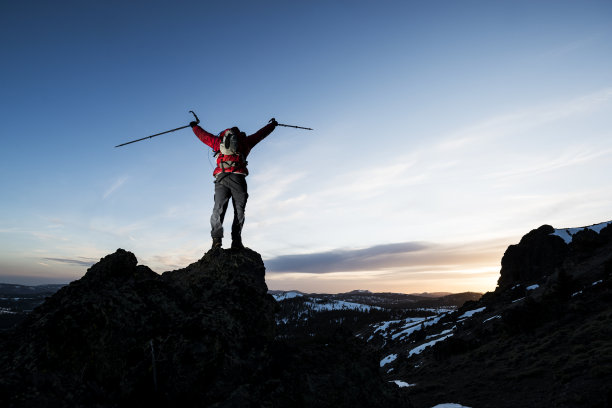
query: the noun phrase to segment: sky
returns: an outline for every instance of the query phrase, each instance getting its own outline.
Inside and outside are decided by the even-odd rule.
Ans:
[[[234,125],[252,134],[274,117],[281,123],[310,127],[313,131],[279,127],[249,154],[249,195],[242,241],[263,256],[269,289],[335,293],[358,289],[403,293],[494,291],[505,249],[533,229],[547,223],[557,228],[587,226],[612,219],[612,1],[224,1],[26,1],[0,3],[0,138],[0,282],[31,284],[67,282],[80,278],[94,262],[122,247],[158,273],[184,267],[201,258],[211,245],[209,220],[213,202],[213,153],[187,129],[117,148],[118,144],[188,124],[195,110],[203,128],[214,134]],[[232,216],[230,209],[225,226],[229,232]]]

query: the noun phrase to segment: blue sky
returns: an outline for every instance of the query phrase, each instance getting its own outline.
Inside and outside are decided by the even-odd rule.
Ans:
[[[206,130],[216,133],[235,124],[250,134],[275,116],[280,122],[312,127],[314,132],[278,128],[251,152],[245,244],[264,256],[269,288],[327,292],[363,289],[400,292],[494,290],[504,249],[532,229],[546,223],[560,228],[594,224],[612,219],[612,1],[263,1],[259,2],[131,1],[25,1],[0,4],[1,53],[0,168],[0,281],[26,283],[67,282],[83,275],[89,264],[120,247],[134,252],[140,261],[158,272],[180,268],[200,258],[210,246],[209,218],[213,200],[212,153],[188,129],[116,149],[116,144],[187,124],[194,109]]]

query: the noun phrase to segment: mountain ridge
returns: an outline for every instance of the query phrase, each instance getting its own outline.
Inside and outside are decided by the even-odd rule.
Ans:
[[[364,353],[359,341],[349,334],[339,330],[323,338],[286,342],[276,339],[275,315],[277,304],[267,290],[264,265],[260,255],[250,249],[209,251],[203,258],[184,268],[159,275],[144,265],[138,265],[135,255],[120,248],[91,267],[83,277],[60,289],[37,308],[15,329],[0,333],[0,405],[15,408],[56,406],[107,407],[142,405],[157,407],[179,406],[184,407],[289,406],[380,407],[401,402],[394,388],[381,380],[374,354]],[[341,386],[348,393],[339,395],[337,391]]]

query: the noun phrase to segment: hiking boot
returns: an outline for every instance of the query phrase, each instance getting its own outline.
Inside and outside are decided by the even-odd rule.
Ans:
[[[222,238],[213,238],[212,246],[211,248],[212,250],[216,249],[220,249],[222,246]]]
[[[244,249],[244,247],[242,243],[241,237],[237,237],[232,239],[232,243],[231,248],[234,249]]]

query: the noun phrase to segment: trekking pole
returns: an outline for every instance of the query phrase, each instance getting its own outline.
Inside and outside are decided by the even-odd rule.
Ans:
[[[311,128],[303,127],[299,126],[283,124],[277,123],[277,126],[289,127],[293,128],[309,130],[314,130]],[[276,118],[271,118],[273,119],[270,119],[269,123],[271,123],[276,120],[274,119]]]
[[[283,124],[278,123],[277,126],[289,127],[293,128],[309,130],[314,130],[311,128],[303,127],[299,126]]]
[[[123,143],[116,146],[114,147],[119,147],[147,139],[148,139],[164,134],[176,131],[182,129],[190,127],[190,125],[186,125],[186,126],[179,127],[174,129],[158,133],[153,135]],[[196,114],[192,111],[191,110],[188,112],[192,113],[196,120],[196,123],[200,123],[200,121]]]

